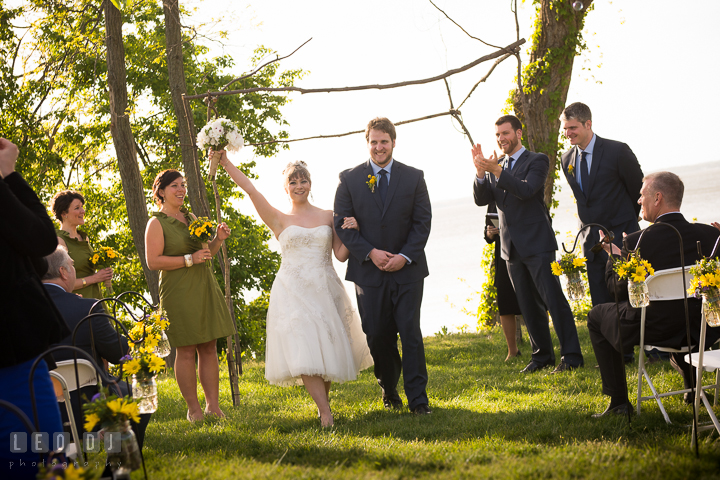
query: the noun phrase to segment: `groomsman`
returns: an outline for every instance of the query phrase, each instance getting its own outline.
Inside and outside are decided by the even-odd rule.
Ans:
[[[474,184],[475,203],[481,207],[495,200],[498,209],[503,259],[507,261],[509,272],[527,328],[533,350],[532,359],[522,372],[531,373],[555,365],[555,356],[548,324],[547,309],[552,316],[553,324],[561,346],[561,364],[551,373],[557,373],[572,370],[583,365],[583,358],[571,308],[563,293],[558,277],[551,273],[551,264],[555,259],[557,245],[548,210],[544,202],[544,187],[549,168],[549,159],[545,154],[530,152],[521,145],[522,125],[516,116],[506,115],[497,120],[495,124],[497,142],[505,156],[498,159],[494,152],[489,158],[485,158],[479,144],[472,148],[473,159],[477,172]]]
[[[629,234],[639,230],[638,217],[641,208],[637,203],[642,185],[643,173],[635,156],[627,144],[598,137],[592,130],[591,111],[587,105],[578,102],[567,106],[560,117],[565,134],[573,147],[562,155],[562,169],[576,199],[580,228],[590,223],[598,223],[614,233],[614,243],[621,247],[623,232]],[[582,254],[587,258],[587,271],[593,306],[614,301],[605,283],[605,266],[608,256],[604,249],[594,254],[591,249],[599,242],[599,227],[590,227],[581,233]]]
[[[365,133],[370,159],[354,168],[341,172],[334,205],[335,228],[339,237],[351,253],[345,278],[356,284],[357,301],[362,324],[375,365],[374,372],[382,391],[382,397],[385,408],[402,408],[402,402],[397,391],[397,384],[402,370],[409,409],[417,415],[431,414],[426,389],[428,379],[420,321],[420,313],[424,279],[429,274],[424,249],[430,233],[431,207],[423,172],[397,161],[393,157],[396,136],[395,127],[387,118],[375,118],[367,125]],[[361,230],[341,228],[345,217],[357,218]],[[402,344],[403,355],[401,360],[397,344],[398,333]]]

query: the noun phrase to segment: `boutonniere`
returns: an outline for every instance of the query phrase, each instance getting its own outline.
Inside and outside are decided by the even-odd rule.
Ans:
[[[569,165],[568,168],[568,172],[572,177],[574,174],[574,167],[573,165]]]
[[[366,183],[368,187],[371,191],[371,193],[374,193],[375,188],[377,184],[377,177],[373,175],[368,175],[368,181],[366,181]]]

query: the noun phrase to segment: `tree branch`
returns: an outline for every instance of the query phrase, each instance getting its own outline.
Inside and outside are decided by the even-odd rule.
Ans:
[[[433,77],[424,79],[407,81],[390,84],[362,85],[364,86],[305,89],[298,87],[260,87],[220,92],[210,92],[203,94],[188,96],[184,97],[188,100],[204,98],[210,96],[223,96],[257,92],[261,91],[272,92],[298,92],[302,94],[313,93],[320,93],[341,92],[376,89],[379,90],[414,85],[425,84],[444,79],[455,74],[460,73],[486,61],[499,57],[508,52],[515,53],[519,50],[520,45],[525,44],[525,39],[521,39],[497,51],[479,58],[476,60],[464,66],[450,70],[440,75]]]
[[[365,129],[361,130],[353,131],[339,134],[321,135],[296,139],[284,140],[275,140],[264,142],[247,144],[244,146],[253,146],[266,145],[276,143],[289,143],[307,140],[315,139],[332,138],[348,136],[354,134],[364,133]],[[398,122],[393,122],[395,126],[412,123],[448,115],[453,115],[460,112],[454,110],[439,113],[417,118]]]
[[[459,28],[467,35],[471,38],[476,40],[488,46],[495,48],[502,49],[502,47],[490,44],[474,36],[469,33],[461,26],[450,17],[446,12],[441,9],[431,0],[428,1],[438,10],[449,20]]]
[[[310,41],[313,39],[311,37],[292,52],[290,54],[283,57],[279,57],[264,64],[252,72],[246,75],[244,75],[233,80],[221,88],[221,91],[225,91],[228,88],[233,84],[239,81],[249,77],[255,74],[267,66],[273,63],[287,58],[291,56]]]
[[[509,53],[504,55],[500,58],[495,61],[490,69],[473,87],[458,107],[459,110],[469,98],[475,90],[479,85],[481,83],[485,82],[497,66],[497,65],[514,54]]]

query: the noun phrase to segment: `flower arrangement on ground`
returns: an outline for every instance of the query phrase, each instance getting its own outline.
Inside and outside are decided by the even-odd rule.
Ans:
[[[99,246],[97,250],[95,250],[90,258],[91,262],[96,270],[109,268],[119,261],[120,257],[118,253],[113,248],[105,246]],[[104,281],[105,290],[108,295],[113,295],[112,280],[109,279]]]
[[[225,149],[232,152],[240,150],[244,145],[244,140],[237,124],[226,118],[220,117],[204,126],[198,134],[197,139],[197,145],[202,151],[211,148],[216,152]],[[220,154],[214,154],[211,159],[209,172],[209,176],[214,180],[217,170],[217,166],[220,159]]]
[[[586,263],[587,259],[584,257],[579,257],[573,252],[563,254],[559,260],[551,264],[552,273],[557,276],[565,274],[567,278],[567,288],[568,296],[571,301],[581,301],[585,296],[585,288],[580,274],[586,272]]]
[[[101,471],[97,469],[83,468],[76,460],[64,459],[64,455],[62,459],[54,458],[45,465],[40,467],[36,479],[41,480],[93,480],[97,478]]]

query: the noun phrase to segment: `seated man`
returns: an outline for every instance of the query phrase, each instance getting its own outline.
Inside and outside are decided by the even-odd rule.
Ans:
[[[54,252],[45,258],[48,264],[48,269],[42,279],[46,290],[65,320],[71,333],[82,319],[92,313],[105,313],[101,305],[93,309],[96,299],[85,299],[71,292],[76,278],[74,262],[63,247],[58,247]],[[97,317],[82,323],[77,332],[74,345],[92,356],[94,346],[94,359],[102,369],[105,360],[117,364],[129,350],[127,339],[123,335],[118,336],[114,327],[106,317]],[[80,435],[82,434],[84,423],[77,392],[72,392],[73,411]],[[132,423],[137,439],[139,447],[142,448],[144,433],[151,415],[143,414],[139,425]],[[53,352],[53,356],[56,361],[73,360],[73,352],[68,349]],[[126,381],[118,381],[119,392],[113,384],[109,391],[120,396],[129,395]],[[73,345],[72,334],[63,339],[58,345]],[[89,399],[94,392],[86,392],[82,389]],[[90,330],[90,322],[92,322],[92,338]],[[65,421],[66,413],[61,409]]]
[[[631,407],[625,388],[625,372],[622,351],[629,353],[639,344],[641,309],[632,308],[628,301],[626,281],[620,283],[612,268],[614,255],[628,256],[626,250],[621,251],[615,244],[605,245],[606,250],[611,254],[606,265],[606,279],[610,293],[619,296],[620,325],[619,326],[615,302],[596,305],[588,314],[588,326],[592,343],[600,369],[604,393],[612,398],[604,413],[592,415],[596,418],[610,414],[626,414]],[[680,212],[684,186],[678,175],[668,172],[657,172],[644,177],[638,202],[641,206],[641,215],[644,220],[654,223],[665,223],[674,227],[679,231],[683,241],[685,265],[692,265],[700,258],[696,243],[700,240],[704,256],[709,256],[720,232],[710,225],[689,223]],[[684,300],[652,302],[646,309],[645,342],[653,345],[677,348],[687,345]],[[650,262],[655,271],[681,266],[678,237],[672,228],[657,226],[648,230],[642,239],[640,250],[642,258]],[[692,337],[696,344],[699,338],[701,315],[701,301],[690,297],[688,301]],[[693,369],[683,360],[684,354],[671,354],[671,364],[683,376],[685,388],[689,388]],[[625,240],[626,248],[635,250],[642,231],[629,234]],[[720,336],[720,327],[707,329],[707,345],[714,343]],[[686,394],[686,403],[693,401]]]

